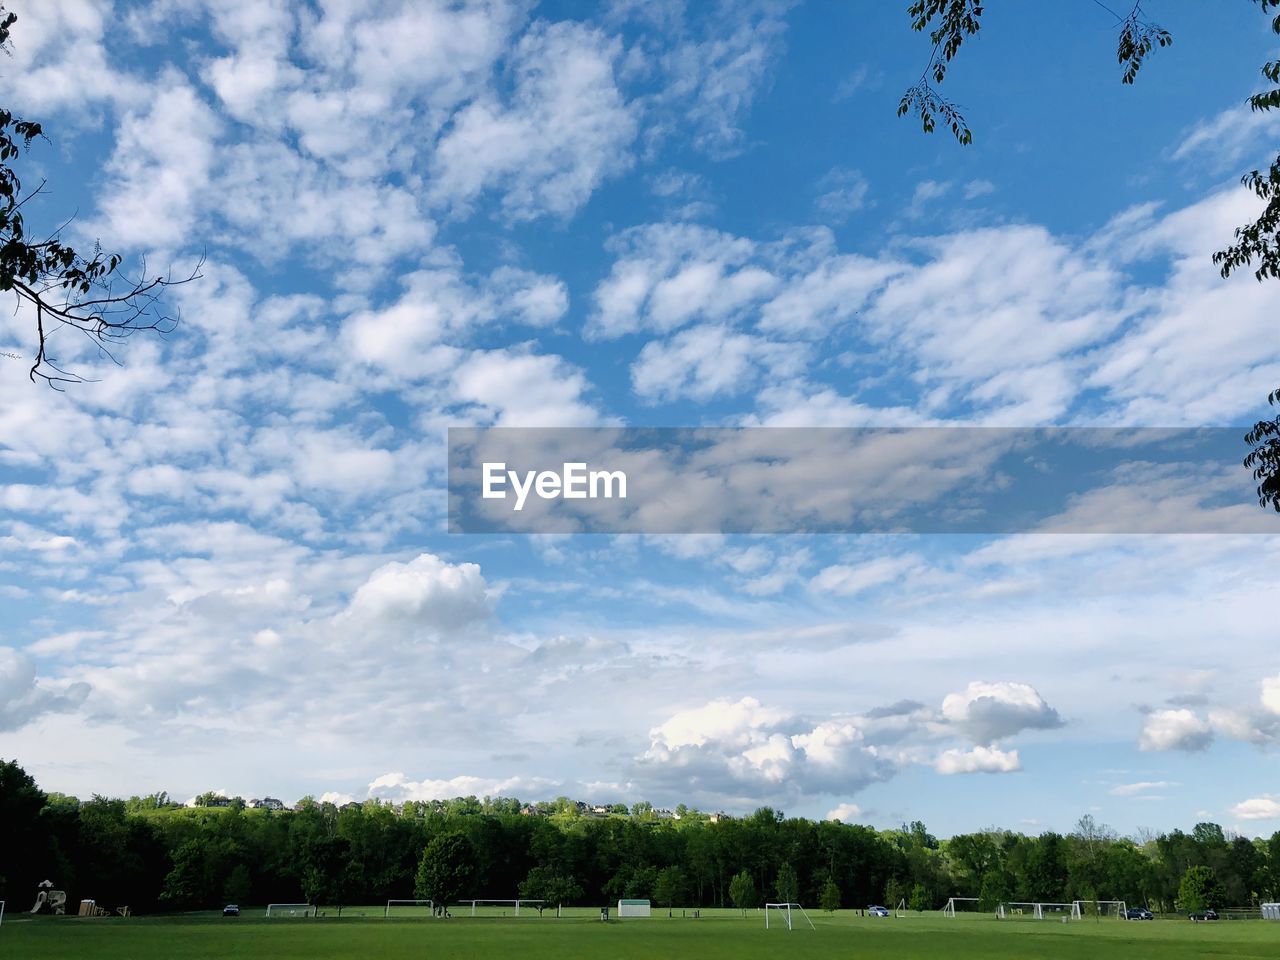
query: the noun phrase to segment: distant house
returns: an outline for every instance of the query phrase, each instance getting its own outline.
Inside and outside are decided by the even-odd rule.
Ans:
[[[265,797],[260,799],[254,799],[249,802],[248,807],[255,809],[264,809],[272,811],[282,811],[287,809],[285,804],[277,798]]]
[[[360,808],[361,804],[354,801],[349,801],[339,806],[339,811],[346,811]]]
[[[608,815],[611,811],[610,805],[599,804],[591,806],[589,811],[592,815],[599,816]]]
[[[226,797],[214,797],[209,799],[206,805],[212,808],[223,808],[230,807],[232,803],[232,798]]]
[[[525,804],[520,809],[520,813],[525,816],[533,816],[538,814],[537,808],[531,804]]]

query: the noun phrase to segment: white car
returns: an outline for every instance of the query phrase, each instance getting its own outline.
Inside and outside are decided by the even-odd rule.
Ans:
[[[867,908],[868,915],[874,917],[890,917],[890,912],[885,906],[872,905]]]

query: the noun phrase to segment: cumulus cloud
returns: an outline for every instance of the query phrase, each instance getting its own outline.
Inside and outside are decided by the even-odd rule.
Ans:
[[[752,389],[762,378],[782,376],[795,372],[803,366],[804,351],[794,346],[770,342],[766,339],[732,332],[721,326],[701,325],[685,329],[666,342],[653,341],[645,346],[631,368],[632,384],[637,395],[649,402],[669,402],[685,397],[704,402],[718,396],[735,396]]]
[[[976,682],[970,682],[964,691],[947,695],[943,702],[941,712],[945,721],[961,730],[978,744],[986,745],[1028,729],[1053,729],[1065,724],[1056,710],[1049,706],[1031,685],[1015,682]]]
[[[1139,748],[1146,751],[1182,750],[1192,752],[1206,749],[1213,740],[1213,732],[1210,724],[1189,709],[1160,709],[1147,713],[1139,738]]]
[[[1280,819],[1280,800],[1270,795],[1265,795],[1257,797],[1250,798],[1235,804],[1230,810],[1231,814],[1241,820],[1255,821]]]
[[[936,771],[943,775],[978,773],[1010,773],[1023,769],[1017,750],[1005,751],[995,747],[977,746],[969,750],[949,749],[939,755],[934,764]]]
[[[862,810],[857,804],[851,803],[841,803],[827,813],[824,819],[829,820],[835,820],[848,823],[856,823],[862,816]]]
[[[521,777],[491,778],[461,775],[446,779],[426,779],[418,781],[409,780],[403,772],[391,772],[375,778],[368,786],[367,796],[394,802],[443,800],[471,796],[479,797],[514,796],[544,796],[556,789],[558,785],[554,780]]]
[[[598,425],[603,417],[586,397],[592,388],[581,371],[558,356],[534,354],[510,348],[474,352],[453,371],[451,386],[453,395],[459,403],[472,405],[476,417],[484,424],[498,426],[562,427]]]
[[[67,712],[76,710],[89,694],[90,688],[87,683],[57,684],[38,678],[35,663],[28,657],[11,648],[0,646],[0,731],[17,730],[49,713]]]
[[[697,797],[744,798],[763,795],[783,799],[823,793],[852,792],[891,773],[891,766],[864,739],[862,732],[852,721],[836,719],[810,725],[780,709],[767,707],[753,697],[737,700],[721,699],[675,714],[650,732],[650,745],[637,766],[637,779],[669,789],[684,781]]]
[[[490,614],[490,602],[479,566],[473,563],[451,564],[434,555],[424,553],[408,563],[392,562],[377,569],[355,592],[348,611],[353,618],[365,622],[376,622],[397,627],[414,627],[442,633],[466,627],[487,619]]]
[[[627,150],[637,131],[636,121],[614,81],[613,63],[620,53],[620,42],[582,24],[537,22],[517,44],[511,61],[516,83],[509,103],[489,94],[472,102],[456,115],[436,149],[431,194],[437,203],[466,207],[486,188],[500,192],[503,213],[515,220],[529,220],[543,214],[568,215],[582,205],[604,178],[625,168],[631,162]]]

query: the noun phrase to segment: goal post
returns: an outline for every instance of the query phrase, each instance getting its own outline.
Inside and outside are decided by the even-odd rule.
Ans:
[[[1065,903],[1051,903],[1045,902],[1038,904],[1040,911],[1039,919],[1063,919],[1080,920],[1081,916],[1079,902]]]
[[[1127,903],[1122,900],[1075,900],[1074,904],[1076,911],[1076,920],[1085,917],[1115,919],[1126,919],[1127,909]]]
[[[770,919],[772,910],[777,911],[778,920],[773,926],[784,926],[788,930],[792,930],[801,917],[811,929],[817,930],[812,921],[799,903],[766,903],[764,912],[765,916],[765,930],[771,929]]]
[[[393,915],[398,918],[430,918],[435,915],[434,902],[429,899],[393,899],[387,901],[384,911],[384,919],[390,919]]]
[[[959,914],[979,914],[980,899],[975,897],[950,897],[942,911],[944,917],[955,918]]]
[[[0,925],[2,925],[4,916],[5,905],[6,901],[0,899]]]
[[[906,918],[908,915],[907,903],[905,898],[899,900],[898,904],[894,909],[894,914],[895,918]]]
[[[619,899],[617,906],[617,917],[622,918],[647,918],[651,916],[651,902],[646,899]]]
[[[1000,919],[1032,919],[1036,920],[1053,919],[1066,919],[1077,920],[1082,918],[1081,906],[1087,901],[1075,901],[1071,903],[1023,902],[1006,901],[999,904],[996,915]]]
[[[265,917],[272,918],[314,917],[316,909],[315,905],[298,903],[290,904],[276,903],[267,905]]]
[[[522,907],[530,907],[536,910],[540,909],[546,902],[540,899],[519,898],[521,899],[476,899],[459,901],[470,905],[470,917],[476,917],[482,915],[477,909],[493,908],[503,911],[498,915],[506,916],[508,908],[514,916],[520,917]]]

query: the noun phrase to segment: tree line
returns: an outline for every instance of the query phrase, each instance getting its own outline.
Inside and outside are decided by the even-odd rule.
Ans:
[[[1003,901],[1123,900],[1164,911],[1245,907],[1280,898],[1280,831],[1265,840],[1230,835],[1214,823],[1135,838],[1121,836],[1086,815],[1071,832],[1032,835],[992,828],[939,840],[919,821],[894,829],[790,817],[766,806],[744,817],[715,817],[681,807],[678,818],[661,818],[647,803],[599,816],[584,815],[571,800],[539,805],[537,814],[510,797],[395,804],[374,800],[341,806],[305,798],[291,810],[249,809],[238,799],[223,807],[179,805],[163,794],[122,799],[45,794],[15,762],[0,763],[0,897],[19,910],[45,879],[67,892],[70,905],[87,898],[141,912],[209,909],[227,903],[307,902],[333,907],[415,897],[446,903],[473,898],[527,898],[568,905],[598,905],[624,898],[651,899],[658,907],[753,907],[772,899],[832,909],[904,902],[910,910],[937,910],[952,896],[978,897],[984,909]]]

